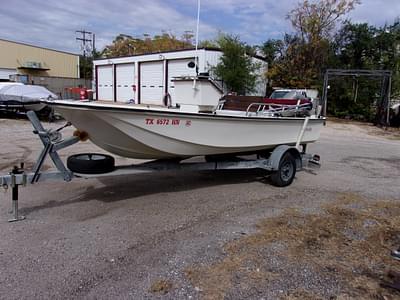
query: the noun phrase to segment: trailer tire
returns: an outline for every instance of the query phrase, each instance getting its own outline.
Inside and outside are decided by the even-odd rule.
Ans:
[[[282,157],[280,160],[278,170],[273,172],[271,175],[271,178],[272,184],[278,187],[284,187],[290,185],[293,181],[295,177],[296,173],[296,161],[292,154],[288,152],[286,152]]]
[[[67,161],[67,165],[68,169],[75,173],[90,174],[96,174],[107,173],[113,171],[115,167],[115,161],[113,157],[109,155],[94,153],[84,153],[80,154],[76,154],[68,157]]]

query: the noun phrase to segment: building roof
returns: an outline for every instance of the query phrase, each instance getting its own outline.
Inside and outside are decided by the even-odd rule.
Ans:
[[[93,60],[95,61],[99,60],[110,59],[123,58],[140,56],[157,54],[161,54],[178,52],[193,51],[197,49],[193,48],[186,48],[184,49],[167,50],[163,51],[156,51],[152,52],[135,54],[119,56],[103,57],[97,58]],[[205,47],[207,48],[198,48],[198,50],[205,50],[216,51],[221,52],[221,50],[217,48]]]
[[[45,47],[39,46],[34,45],[21,42],[18,42],[4,39],[0,38],[0,41],[3,41],[16,44],[32,47],[38,48],[61,53],[70,55],[79,56],[81,55],[79,54],[58,50],[53,49]]]
[[[103,57],[95,59],[94,60],[94,61],[98,61],[102,60],[109,59],[123,58],[140,56],[147,55],[160,54],[178,52],[193,51],[197,49],[193,48],[185,48],[187,49],[182,49],[170,50],[153,52],[136,54],[130,55],[119,56],[107,57]],[[222,50],[218,48],[214,47],[201,47],[203,48],[198,48],[198,50],[202,50],[213,51],[222,52]],[[265,61],[265,58],[262,57],[258,55],[254,55],[253,57]]]

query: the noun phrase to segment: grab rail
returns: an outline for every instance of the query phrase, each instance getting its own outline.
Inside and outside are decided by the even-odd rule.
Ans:
[[[250,109],[254,106],[258,106],[256,111],[255,114],[267,112],[268,113],[285,112],[296,111],[296,112],[300,109],[305,108],[310,106],[309,102],[301,105],[299,100],[296,105],[289,105],[270,103],[252,103],[247,107],[246,112],[246,116],[248,116],[250,112]],[[266,106],[273,106],[276,108],[269,108],[265,111]]]

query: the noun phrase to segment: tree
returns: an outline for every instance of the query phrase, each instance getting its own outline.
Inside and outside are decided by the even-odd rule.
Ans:
[[[354,24],[348,21],[346,21],[336,36],[336,54],[339,62],[342,68],[357,69],[369,69],[374,67],[373,57],[375,50],[375,36],[377,32],[377,29],[365,23],[361,24]]]
[[[274,80],[278,84],[289,87],[309,87],[317,85],[321,79],[323,70],[328,64],[334,50],[331,46],[330,40],[341,17],[353,9],[356,4],[361,2],[358,0],[323,0],[315,2],[305,0],[287,14],[287,16],[295,30],[294,35],[286,35],[281,45],[275,42],[267,41],[264,48],[266,56],[275,56],[275,61],[269,69],[268,77]],[[274,50],[279,49],[279,54],[278,59]],[[281,46],[276,48],[277,44]]]
[[[221,35],[217,42],[219,47],[223,53],[219,62],[213,70],[216,76],[223,80],[230,92],[235,92],[242,95],[255,90],[256,80],[257,75],[255,73],[260,66],[252,61],[251,55],[254,55],[253,49],[248,47],[244,42],[241,42],[238,36],[226,35]],[[250,50],[252,53],[248,53]]]
[[[80,55],[79,58],[79,64],[80,78],[89,79],[93,78],[93,73],[92,75],[93,69],[93,60],[101,57],[101,53],[99,52],[95,49],[93,49],[90,56],[86,56]]]
[[[199,48],[218,48],[218,42],[214,40],[203,40],[199,42]]]
[[[287,17],[291,22],[292,25],[300,36],[303,42],[312,45],[313,43],[317,43],[324,38],[330,38],[336,26],[339,19],[344,15],[353,10],[356,4],[360,4],[361,0],[322,0],[314,2],[304,0],[302,4],[301,2],[297,7],[290,11]]]
[[[151,36],[148,34],[143,34],[143,38],[135,38],[129,35],[123,34],[118,35],[113,41],[112,44],[106,46],[102,52],[102,56],[107,57],[114,57],[141,54],[174,50],[193,48],[192,37],[187,31],[183,36],[181,40],[174,35],[163,31],[160,35]]]
[[[345,22],[336,37],[335,48],[336,46],[336,67],[348,69],[372,69],[391,70],[393,75],[392,80],[392,96],[397,97],[400,93],[400,76],[399,72],[400,60],[400,24],[397,22],[390,26],[386,25],[380,28],[368,25],[367,23],[361,24],[356,24],[349,22]],[[332,95],[329,107],[329,112],[337,116],[350,116],[370,120],[375,120],[376,111],[375,107],[381,100],[381,90],[382,78],[378,77],[372,77],[367,79],[362,77],[353,77],[355,78],[336,79],[329,93]]]
[[[271,65],[279,58],[283,56],[283,52],[284,44],[283,40],[269,39],[260,47],[265,59],[268,63],[270,65]]]
[[[354,9],[355,5],[360,3],[360,0],[323,0],[315,2],[305,0],[290,12],[287,17],[290,21],[300,39],[302,48],[301,54],[304,56],[303,63],[309,66],[303,65],[303,70],[310,69],[310,75],[315,79],[321,76],[322,68],[327,64],[329,49],[329,41],[331,38],[340,18],[349,12]]]

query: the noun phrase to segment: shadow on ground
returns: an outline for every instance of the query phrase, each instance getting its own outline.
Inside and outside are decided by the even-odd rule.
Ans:
[[[163,193],[169,193],[194,190],[208,187],[253,182],[261,182],[265,184],[270,184],[268,173],[262,170],[256,169],[250,170],[225,170],[192,172],[184,172],[180,171],[172,172],[163,172],[128,176],[106,177],[97,179],[101,184],[100,188],[93,185],[88,186],[85,190],[72,198],[48,201],[43,204],[21,209],[22,213],[27,214],[44,209],[59,207],[76,203],[95,200],[107,203],[111,203],[151,195]]]

